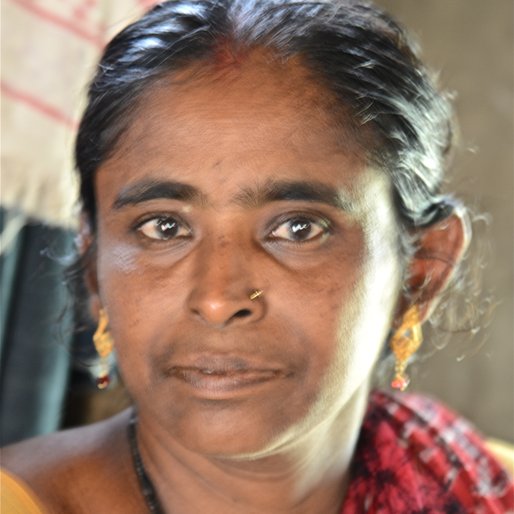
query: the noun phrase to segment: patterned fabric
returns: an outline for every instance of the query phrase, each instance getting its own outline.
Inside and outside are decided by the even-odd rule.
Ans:
[[[341,514],[499,514],[514,513],[514,484],[511,479],[485,447],[482,440],[467,422],[439,404],[425,397],[410,394],[394,395],[383,392],[376,392],[371,396],[370,404],[361,432],[352,471],[352,478]]]
[[[85,105],[86,86],[91,78],[97,61],[106,42],[127,24],[137,18],[157,0],[1,0],[2,33],[2,76],[0,85],[2,108],[2,141],[1,156],[2,178],[1,204],[5,207],[18,209],[39,219],[69,227],[75,219],[74,211],[77,195],[72,160],[72,147],[80,113]]]

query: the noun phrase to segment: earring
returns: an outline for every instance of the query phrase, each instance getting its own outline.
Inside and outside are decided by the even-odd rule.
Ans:
[[[110,365],[109,358],[113,350],[113,341],[108,329],[108,317],[103,307],[99,312],[98,326],[93,336],[93,340],[95,348],[100,358],[99,368],[97,373],[96,384],[99,389],[104,389],[108,387],[110,383]]]
[[[391,350],[395,357],[395,374],[390,387],[403,391],[408,387],[410,380],[405,373],[410,357],[415,353],[422,343],[422,334],[418,308],[414,306],[407,311],[400,326],[392,337],[390,344]]]

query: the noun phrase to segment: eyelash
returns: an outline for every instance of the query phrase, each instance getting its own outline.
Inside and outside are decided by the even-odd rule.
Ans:
[[[288,213],[287,215],[283,215],[280,219],[275,221],[268,229],[269,236],[266,238],[273,243],[280,242],[284,242],[289,244],[300,245],[315,242],[331,234],[333,227],[331,222],[323,216],[303,213]],[[276,235],[280,228],[290,223],[289,231],[294,230],[291,225],[295,222],[300,222],[303,224],[307,223],[311,225],[310,231],[313,225],[319,227],[319,232],[313,237],[301,240],[288,239]]]
[[[192,232],[192,231],[188,224],[183,221],[179,216],[167,214],[158,214],[149,216],[136,223],[134,230],[142,237],[151,242],[164,242],[172,240],[180,240],[189,238]],[[169,223],[175,226],[178,231],[185,229],[187,233],[178,236],[175,234],[169,237],[152,237],[144,233],[145,224],[150,226],[148,228],[157,230],[160,224]],[[153,225],[148,225],[153,222]]]
[[[302,213],[289,213],[270,223],[266,229],[266,240],[273,243],[278,243],[282,242],[288,244],[300,245],[315,241],[324,238],[332,233],[332,224],[329,220],[322,216]],[[157,243],[161,242],[182,240],[190,238],[192,234],[192,229],[178,215],[164,214],[156,214],[147,217],[135,224],[134,229],[140,236],[151,242]],[[298,232],[306,228],[310,224],[309,233],[314,225],[319,228],[319,232],[312,237],[305,239],[289,239],[278,234],[281,228],[297,221]],[[144,227],[151,223],[149,230],[158,230],[163,224],[168,223],[178,231],[169,237],[152,237],[144,232]],[[288,229],[290,234],[295,231],[291,224]],[[185,230],[185,234],[180,234],[180,230]]]

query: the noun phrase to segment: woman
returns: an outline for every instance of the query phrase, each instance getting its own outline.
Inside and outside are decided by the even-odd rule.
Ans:
[[[412,395],[371,392],[373,375],[387,345],[396,359],[393,388],[407,387],[406,364],[421,342],[420,325],[429,317],[465,251],[469,238],[464,207],[440,191],[452,134],[448,101],[438,93],[402,30],[380,10],[361,2],[313,2],[183,1],[164,2],[115,38],[107,48],[92,84],[76,147],[83,210],[80,244],[91,308],[99,323],[94,339],[102,361],[98,386],[106,386],[112,346],[134,407],[103,423],[22,443],[3,452],[5,467],[26,482],[49,512],[284,513],[326,513],[503,512],[513,508],[513,484],[468,425],[434,402]]]

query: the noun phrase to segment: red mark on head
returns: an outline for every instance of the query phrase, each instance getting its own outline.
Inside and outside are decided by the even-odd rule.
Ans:
[[[238,66],[242,64],[244,60],[246,52],[237,48],[232,39],[228,38],[221,38],[215,48],[214,55],[214,65],[218,68],[222,68],[235,65]]]

